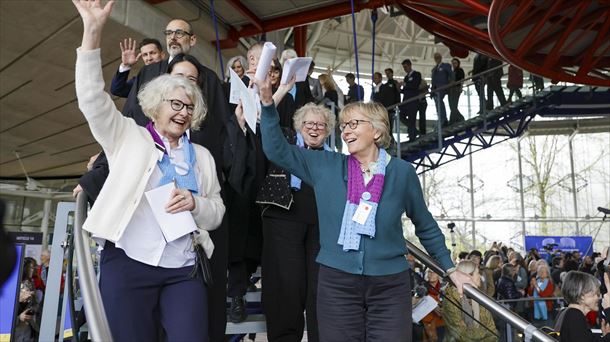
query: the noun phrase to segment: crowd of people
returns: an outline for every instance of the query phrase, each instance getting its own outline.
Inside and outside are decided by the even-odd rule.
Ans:
[[[472,276],[477,287],[484,293],[538,327],[548,327],[551,334],[561,341],[610,341],[610,295],[608,291],[610,284],[610,268],[606,250],[605,255],[595,252],[583,258],[578,251],[567,252],[557,251],[542,253],[532,248],[524,258],[521,253],[499,243],[495,243],[483,253],[477,250],[460,252],[456,261],[457,268]],[[411,257],[414,287],[419,290],[414,292],[414,304],[428,294],[440,305],[414,326],[414,341],[504,341],[507,337],[506,323],[473,301],[459,297],[451,284],[443,284],[434,272],[426,270]],[[601,329],[604,338],[600,339],[592,334],[591,329]]]

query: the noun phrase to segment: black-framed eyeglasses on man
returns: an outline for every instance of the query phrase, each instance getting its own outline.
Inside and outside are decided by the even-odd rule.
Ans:
[[[349,126],[351,130],[355,130],[361,122],[362,123],[371,123],[371,121],[369,120],[365,120],[353,119],[349,121],[342,123],[339,125],[340,131],[344,131],[344,129],[348,126]]]
[[[163,101],[169,102],[172,109],[179,112],[180,111],[185,107],[186,107],[187,113],[190,115],[192,115],[194,111],[194,105],[188,105],[181,101],[177,99],[164,99]]]
[[[168,37],[174,35],[175,35],[176,38],[183,38],[185,35],[192,36],[192,33],[179,29],[175,30],[165,30],[163,31],[164,35]]]
[[[322,122],[308,121],[304,121],[302,122],[305,128],[310,129],[314,129],[315,126],[315,129],[326,129],[327,125],[327,123]]]

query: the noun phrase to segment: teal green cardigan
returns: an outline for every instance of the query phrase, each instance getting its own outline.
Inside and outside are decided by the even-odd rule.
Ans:
[[[320,251],[317,257],[319,263],[348,273],[374,276],[396,274],[409,268],[405,257],[406,247],[403,235],[401,216],[405,212],[415,226],[415,233],[428,253],[434,257],[445,270],[454,266],[445,243],[445,237],[425,205],[419,181],[414,169],[410,164],[400,159],[392,158],[386,168],[384,190],[377,210],[376,221],[376,234],[374,238],[362,236],[359,251],[343,251],[342,246],[337,243],[347,196],[347,156],[339,153],[303,149],[289,144],[284,137],[279,125],[279,116],[274,105],[262,107],[260,128],[264,153],[269,160],[300,178],[314,188],[318,212],[320,235]]]

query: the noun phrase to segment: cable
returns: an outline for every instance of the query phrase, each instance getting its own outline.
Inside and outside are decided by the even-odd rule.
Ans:
[[[361,94],[359,79],[359,64],[358,57],[357,36],[355,21],[354,2],[354,0],[351,0],[351,10],[352,22],[353,38],[354,44],[355,62],[356,66],[357,88],[356,92],[358,97],[358,99],[363,99],[364,94]]]
[[[377,9],[373,9],[371,13],[372,29],[372,60],[371,64],[372,66],[372,70],[371,74],[374,80],[375,72],[375,47],[376,27],[376,23],[378,18]],[[372,94],[374,94],[375,83],[373,81],[372,84]]]
[[[224,69],[221,51],[220,46],[218,29],[217,18],[215,12],[214,0],[210,0],[211,8],[211,12],[213,19],[215,32],[216,40],[216,47],[218,55],[220,66],[220,75],[224,75]]]

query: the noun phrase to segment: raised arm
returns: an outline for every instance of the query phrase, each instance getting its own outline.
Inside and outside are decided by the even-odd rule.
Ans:
[[[82,19],[83,23],[83,36],[81,46],[81,50],[94,50],[100,48],[101,44],[102,30],[110,14],[115,0],[110,0],[106,5],[102,7],[101,0],[72,0]]]

